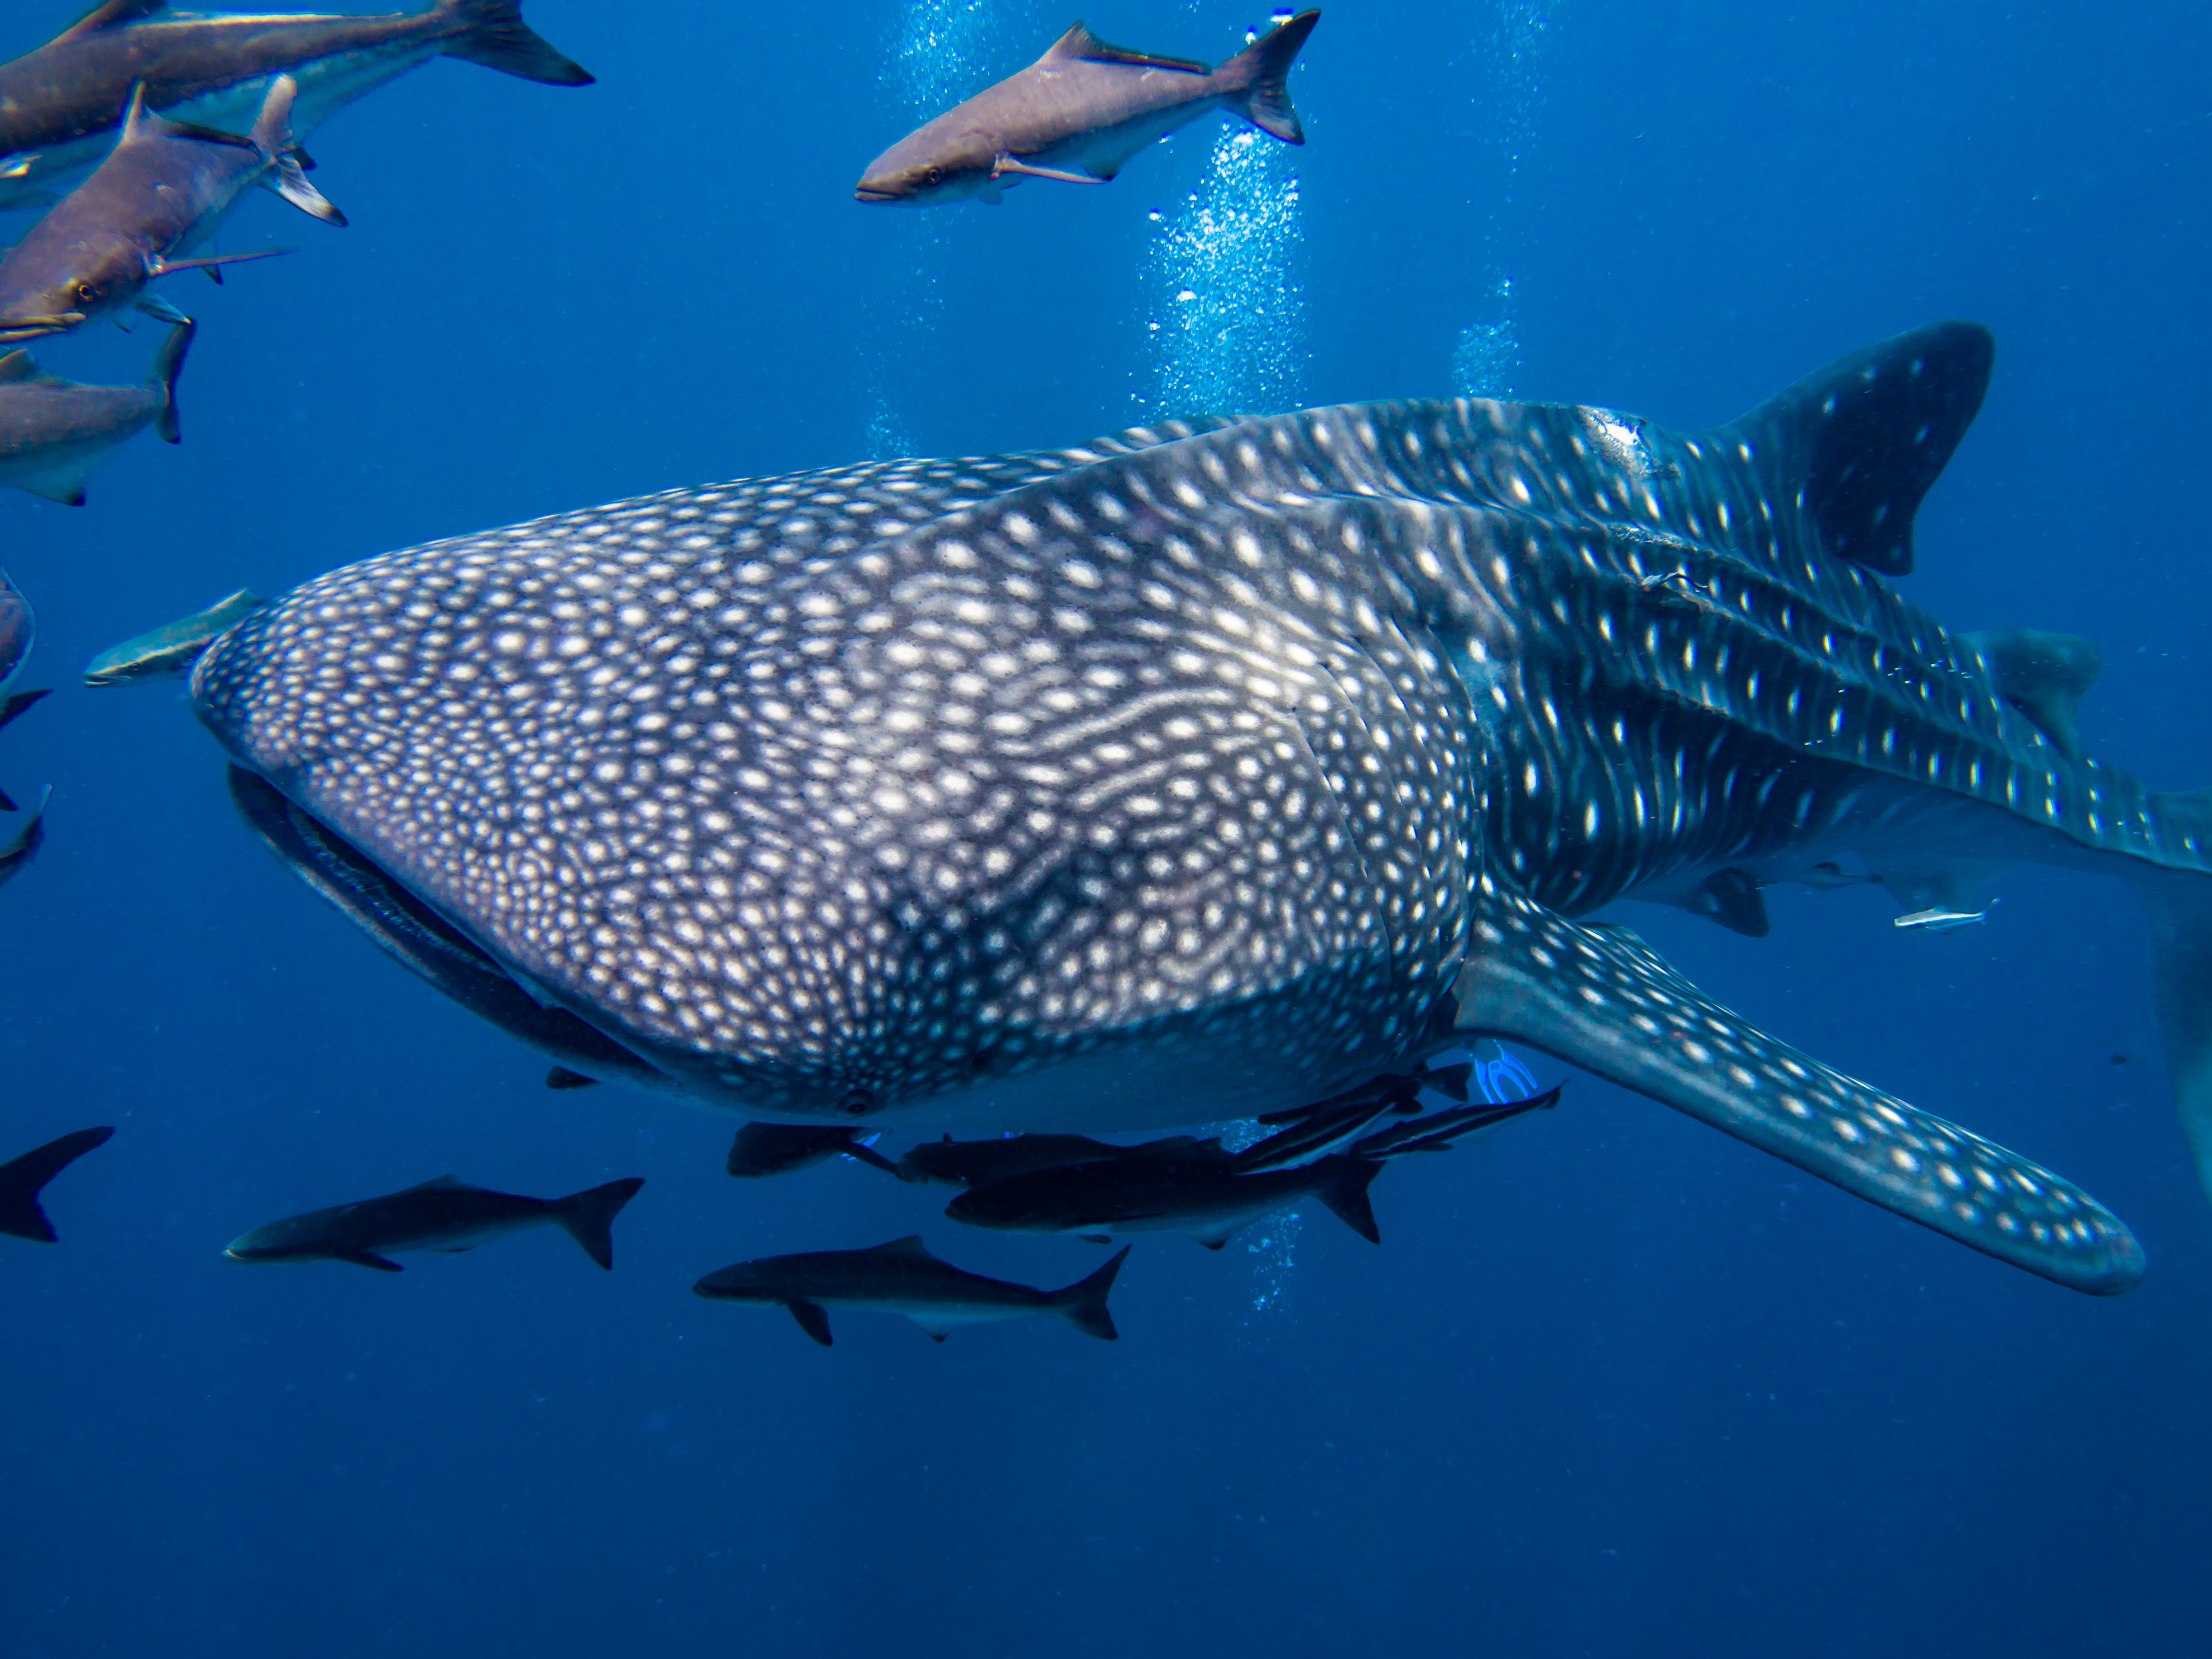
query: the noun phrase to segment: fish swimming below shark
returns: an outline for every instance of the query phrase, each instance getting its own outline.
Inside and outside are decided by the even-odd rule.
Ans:
[[[426,1249],[456,1255],[516,1231],[546,1224],[560,1227],[603,1269],[612,1269],[611,1221],[643,1185],[641,1178],[624,1178],[557,1200],[543,1200],[475,1188],[448,1175],[388,1195],[294,1216],[251,1230],[232,1242],[224,1253],[232,1260],[249,1263],[294,1263],[330,1260],[395,1273],[404,1270],[387,1253]]]
[[[252,123],[274,76],[289,74],[301,88],[292,128],[302,136],[347,105],[437,55],[456,57],[526,79],[557,85],[588,85],[593,77],[536,35],[522,20],[518,0],[438,0],[415,11],[377,15],[172,12],[164,0],[106,0],[44,46],[0,66],[0,208],[47,199],[43,181],[91,161],[105,150],[137,83],[144,85],[146,106],[180,121],[235,131]]]
[[[850,1125],[787,1125],[756,1122],[739,1127],[726,1161],[726,1172],[736,1178],[762,1178],[797,1172],[840,1155],[890,1173],[898,1174],[898,1166],[857,1138],[860,1131]]]
[[[271,845],[384,944],[393,909],[434,920],[480,1010],[577,1069],[759,1116],[1063,1132],[1146,1129],[1306,1106],[1482,1037],[1530,1046],[1671,1106],[1957,1241],[2081,1291],[2124,1291],[2143,1271],[2141,1247],[2104,1206],[2040,1166],[1790,1048],[1703,995],[1602,909],[1625,897],[1686,906],[1724,882],[1723,920],[1755,932],[1765,884],[1833,881],[1847,857],[1921,908],[2008,862],[2044,862],[2122,877],[2151,910],[2159,1010],[2187,1127],[2212,1172],[2212,795],[2154,793],[2046,728],[2070,694],[2051,653],[1987,653],[1904,599],[1916,512],[1978,412],[1995,360],[1988,331],[1955,321],[1921,328],[1842,358],[1724,427],[1680,433],[1602,408],[1464,400],[1376,404],[1147,428],[1069,450],[971,460],[888,463],[665,493],[379,556],[314,580],[224,635],[194,670],[194,706],[234,762],[237,793],[349,860],[350,883]],[[605,1071],[545,1047],[546,1027],[587,1032],[622,1057]]]
[[[1129,1251],[1127,1247],[1085,1279],[1054,1292],[966,1273],[941,1261],[915,1235],[872,1249],[792,1255],[738,1263],[702,1278],[693,1288],[704,1299],[787,1308],[808,1336],[824,1347],[832,1346],[829,1308],[896,1314],[907,1318],[939,1342],[959,1327],[1044,1314],[1062,1318],[1085,1334],[1108,1341],[1119,1339],[1106,1299]]]
[[[1286,143],[1303,144],[1304,134],[1285,80],[1321,14],[1312,9],[1285,19],[1220,67],[1107,45],[1079,21],[1036,63],[932,120],[872,161],[854,191],[862,204],[925,206],[973,198],[996,204],[1006,189],[1030,178],[1085,185],[1107,184],[1142,149],[1217,109],[1228,111]]]

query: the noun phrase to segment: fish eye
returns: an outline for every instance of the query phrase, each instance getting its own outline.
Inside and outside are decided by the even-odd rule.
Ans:
[[[72,291],[76,299],[81,302],[88,303],[95,301],[100,298],[100,291],[96,285],[88,282],[79,282],[74,285]]]
[[[943,172],[940,167],[932,165],[924,169],[923,178],[925,184],[934,186],[943,182]]]

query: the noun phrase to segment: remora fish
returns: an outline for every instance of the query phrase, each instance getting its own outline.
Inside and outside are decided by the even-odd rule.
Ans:
[[[1938,933],[1954,932],[1967,927],[1986,922],[1990,906],[1976,910],[1967,911],[1938,908],[1923,909],[1893,918],[1893,924],[1895,928]]]
[[[1080,1135],[1030,1133],[981,1140],[956,1141],[948,1134],[937,1143],[922,1143],[902,1156],[897,1170],[902,1179],[975,1187],[1031,1170],[1186,1151],[1198,1144],[1192,1136],[1176,1136],[1134,1146],[1113,1145]]]
[[[927,124],[872,162],[854,192],[861,203],[928,205],[975,197],[997,204],[1004,190],[1029,176],[1082,184],[1107,183],[1144,147],[1216,109],[1224,109],[1288,143],[1304,142],[1284,79],[1321,14],[1310,9],[1290,19],[1219,67],[1109,46],[1079,21],[1035,64]]]
[[[1339,1155],[1294,1168],[1246,1175],[1219,1158],[1170,1154],[1148,1158],[1111,1161],[1030,1172],[971,1188],[953,1200],[945,1212],[949,1218],[980,1227],[1024,1232],[1180,1231],[1216,1251],[1243,1228],[1310,1196],[1319,1200],[1364,1239],[1381,1243],[1367,1191],[1381,1164]]]
[[[52,792],[52,787],[48,785],[24,826],[0,848],[0,885],[5,885],[27,867],[35,858],[45,840],[44,816]]]
[[[150,423],[167,443],[181,441],[175,388],[195,328],[188,322],[174,328],[156,352],[148,380],[137,386],[98,386],[70,381],[44,374],[27,351],[19,349],[0,357],[0,483],[67,505],[82,505],[87,478],[114,450]]]
[[[896,1175],[899,1169],[888,1158],[854,1139],[859,1131],[851,1126],[793,1125],[753,1122],[738,1128],[725,1164],[728,1174],[734,1177],[758,1178],[796,1172],[841,1154]]]
[[[1540,1095],[1500,1105],[1485,1103],[1453,1109],[1389,1126],[1355,1142],[1350,1155],[1361,1159],[1381,1159],[1408,1153],[1449,1151],[1459,1139],[1534,1111],[1553,1109],[1565,1087],[1559,1085]]]
[[[225,1254],[234,1261],[258,1263],[333,1260],[396,1273],[403,1269],[383,1253],[423,1249],[457,1254],[518,1231],[544,1224],[559,1225],[605,1270],[612,1268],[611,1221],[644,1183],[641,1178],[624,1178],[560,1200],[548,1200],[476,1188],[448,1175],[386,1196],[298,1215],[252,1230],[230,1243]]]
[[[0,1166],[0,1232],[39,1242],[57,1243],[57,1233],[39,1201],[41,1191],[66,1165],[106,1142],[115,1132],[112,1126],[80,1130],[51,1141]]]
[[[0,693],[11,685],[35,643],[36,628],[35,615],[26,597],[4,572],[0,572]]]
[[[316,580],[232,630],[197,665],[193,702],[229,753],[550,1000],[639,1057],[646,1076],[748,1115],[837,1121],[897,1112],[978,1130],[1131,1131],[1297,1108],[1479,1037],[1528,1045],[1669,1104],[1950,1237],[2080,1290],[2111,1294],[2140,1278],[2140,1246],[2102,1206],[2033,1164],[1794,1050],[1701,995],[1626,929],[1579,920],[1626,896],[1682,903],[1722,869],[1783,878],[1850,854],[1890,879],[1932,853],[2051,862],[2128,877],[2154,908],[2160,1013],[2189,1121],[2212,1168],[2212,798],[2151,793],[2116,767],[2069,762],[1963,640],[1899,597],[1916,509],[1978,410],[1994,356],[1986,330],[1947,322],[1856,352],[1721,428],[1681,434],[1598,409],[1468,401],[1370,404],[1145,430],[1053,454],[876,465],[669,493],[374,558]]]
[[[173,305],[148,292],[148,283],[180,270],[202,268],[218,277],[224,264],[263,258],[286,250],[191,258],[181,257],[209,238],[243,191],[259,182],[310,215],[342,227],[345,218],[308,183],[294,153],[289,119],[296,89],[289,77],[280,76],[272,84],[248,138],[180,124],[145,111],[143,86],[134,90],[119,142],[92,176],[49,212],[0,261],[0,343],[39,338],[132,307],[174,323],[189,322]]]
[[[528,79],[562,86],[588,84],[593,78],[535,34],[521,19],[517,0],[442,0],[416,11],[373,16],[168,12],[164,0],[108,0],[46,46],[0,67],[0,207],[37,192],[39,179],[81,165],[100,154],[138,82],[146,84],[148,106],[185,121],[221,127],[243,126],[262,101],[270,76],[289,73],[301,88],[293,129],[302,135],[352,101],[441,53]]]
[[[825,1347],[833,1342],[826,1310],[832,1307],[903,1316],[940,1343],[954,1328],[1036,1315],[1059,1316],[1086,1334],[1103,1340],[1118,1340],[1106,1298],[1129,1250],[1127,1246],[1098,1270],[1062,1291],[1044,1291],[964,1272],[939,1260],[916,1235],[868,1249],[792,1255],[735,1264],[698,1279],[694,1293],[708,1299],[787,1307],[806,1334]]]
[[[268,602],[243,588],[195,614],[153,629],[98,654],[87,665],[82,683],[88,687],[101,688],[183,678],[214,640]]]

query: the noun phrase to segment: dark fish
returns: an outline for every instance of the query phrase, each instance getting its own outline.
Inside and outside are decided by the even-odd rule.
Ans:
[[[2117,765],[2075,763],[2002,693],[1984,658],[1886,580],[1911,568],[1913,516],[1978,410],[1995,356],[1986,330],[1945,322],[1854,352],[1724,427],[1680,433],[1595,407],[1463,401],[1380,403],[1143,429],[1053,453],[878,465],[667,492],[386,555],[318,578],[231,630],[195,668],[192,701],[227,750],[538,992],[645,1060],[666,1085],[751,1117],[1100,1133],[1297,1109],[1480,1039],[1528,1045],[1641,1092],[1953,1238],[2081,1291],[2112,1294],[2140,1279],[2142,1251],[2118,1218],[2053,1173],[1798,1052],[1698,992],[1626,929],[1589,920],[1624,897],[1686,904],[1718,869],[1779,881],[1849,857],[1886,876],[1939,854],[2051,863],[2127,879],[2150,903],[2160,1011],[2189,1124],[2212,1176],[2212,795],[2151,792]]]
[[[1031,1170],[1179,1152],[1186,1152],[1197,1144],[1193,1136],[1176,1136],[1134,1146],[1116,1146],[1076,1134],[1031,1133],[987,1139],[956,1141],[948,1134],[937,1143],[922,1143],[903,1155],[897,1168],[902,1178],[975,1187]]]
[[[111,1126],[82,1130],[67,1134],[0,1165],[0,1232],[40,1242],[56,1242],[58,1235],[39,1202],[41,1189],[68,1164],[105,1143],[116,1133]]]
[[[1367,1192],[1380,1164],[1338,1155],[1291,1169],[1243,1175],[1219,1158],[1170,1156],[1093,1163],[1015,1176],[963,1193],[944,1212],[952,1220],[1000,1231],[1051,1233],[1092,1231],[1182,1231],[1209,1249],[1218,1249],[1245,1226],[1310,1196],[1317,1199],[1370,1243],[1381,1243]]]
[[[842,1155],[896,1175],[899,1168],[886,1158],[854,1139],[860,1131],[853,1126],[798,1126],[752,1121],[741,1127],[736,1133],[726,1164],[728,1175],[738,1177],[765,1177],[799,1171],[836,1156]]]
[[[860,202],[926,205],[975,197],[995,204],[1004,189],[1030,176],[1088,185],[1107,182],[1141,149],[1214,109],[1224,109],[1288,143],[1304,143],[1284,80],[1320,14],[1311,9],[1287,21],[1221,66],[1128,51],[1098,40],[1079,21],[1036,63],[928,123],[872,162],[855,192]]]
[[[173,330],[156,353],[148,380],[137,386],[88,386],[45,374],[24,349],[0,356],[0,482],[68,506],[84,503],[86,479],[114,450],[150,423],[166,442],[180,441],[175,386],[195,329],[188,322]]]
[[[45,840],[44,816],[52,792],[52,786],[47,786],[28,820],[13,837],[0,848],[0,885],[5,885],[27,867],[36,856]]]
[[[1364,1159],[1382,1159],[1407,1153],[1448,1151],[1460,1138],[1534,1111],[1553,1109],[1561,1096],[1563,1085],[1529,1098],[1500,1105],[1481,1103],[1425,1115],[1392,1125],[1359,1139],[1351,1149],[1351,1156]]]
[[[35,616],[27,600],[5,573],[0,571],[0,691],[12,683],[33,647],[36,631]],[[0,714],[0,726],[5,726],[7,717]]]
[[[916,1235],[868,1249],[790,1255],[734,1264],[697,1280],[694,1293],[708,1299],[787,1307],[807,1335],[826,1347],[833,1342],[826,1310],[834,1307],[905,1316],[939,1342],[958,1327],[1036,1315],[1056,1315],[1095,1338],[1118,1340],[1106,1298],[1128,1252],[1127,1247],[1091,1275],[1060,1291],[1048,1291],[966,1273],[939,1260]]]
[[[1372,1102],[1384,1110],[1405,1113],[1419,1111],[1419,1097],[1425,1092],[1438,1092],[1462,1103],[1469,1098],[1469,1081],[1474,1068],[1469,1061],[1439,1068],[1426,1068],[1410,1073],[1387,1073],[1311,1105],[1261,1115],[1256,1121],[1269,1126],[1300,1123],[1316,1115]]]
[[[245,189],[261,182],[301,210],[335,225],[346,221],[307,181],[295,155],[289,119],[296,89],[288,76],[273,82],[249,138],[178,123],[144,109],[142,86],[132,94],[121,137],[106,160],[0,259],[0,342],[21,341],[60,332],[131,307],[178,324],[190,321],[172,305],[147,291],[150,282],[183,270],[204,269],[216,275],[223,264],[266,258],[282,249],[222,256],[183,257],[208,239]]]
[[[88,664],[83,678],[85,686],[99,688],[185,678],[198,658],[214,641],[244,617],[268,603],[247,590],[240,590],[198,612],[148,631],[100,653]]]
[[[0,205],[36,191],[38,179],[92,161],[118,120],[136,83],[145,83],[148,106],[203,125],[242,126],[261,103],[269,77],[289,73],[301,88],[294,128],[302,135],[349,102],[441,52],[531,80],[564,85],[588,84],[592,77],[549,46],[523,22],[516,0],[444,0],[414,12],[369,16],[168,12],[162,0],[108,0],[46,46],[0,67]]]
[[[644,1183],[641,1178],[624,1178],[553,1201],[476,1188],[448,1175],[390,1195],[298,1215],[254,1229],[231,1243],[225,1253],[232,1259],[250,1263],[333,1260],[396,1273],[403,1269],[382,1253],[422,1249],[457,1254],[516,1231],[547,1224],[561,1227],[604,1269],[611,1269],[611,1221]]]

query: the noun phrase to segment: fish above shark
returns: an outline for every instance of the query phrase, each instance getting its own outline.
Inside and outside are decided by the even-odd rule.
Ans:
[[[0,67],[0,208],[44,198],[43,180],[90,161],[103,151],[139,83],[148,106],[184,122],[235,131],[251,124],[274,76],[289,75],[301,88],[292,127],[302,135],[355,100],[438,55],[459,58],[523,78],[558,85],[588,85],[593,77],[536,35],[521,19],[518,0],[439,0],[416,11],[375,15],[171,12],[164,0],[106,0],[46,45]]]
[[[26,350],[17,349],[0,357],[0,482],[63,505],[82,505],[87,478],[123,444],[150,424],[166,443],[181,441],[176,386],[193,336],[194,325],[187,321],[173,328],[155,354],[147,380],[136,386],[104,386],[73,382],[46,374]]]
[[[938,1259],[915,1235],[871,1249],[791,1255],[737,1263],[700,1279],[693,1289],[704,1299],[787,1308],[808,1336],[824,1347],[833,1346],[828,1311],[831,1308],[895,1314],[905,1317],[939,1342],[958,1327],[1040,1315],[1059,1316],[1085,1334],[1108,1341],[1119,1339],[1106,1300],[1129,1250],[1126,1248],[1085,1279],[1054,1292],[967,1273]]]
[[[1079,21],[1035,64],[927,123],[871,162],[855,190],[863,204],[930,205],[970,198],[997,204],[1006,188],[1030,178],[1085,185],[1108,183],[1142,149],[1215,110],[1225,110],[1287,143],[1302,144],[1304,137],[1285,81],[1320,14],[1310,9],[1284,21],[1220,67],[1107,45]]]
[[[243,191],[259,182],[312,216],[341,227],[346,220],[307,179],[295,150],[289,122],[297,88],[289,76],[276,77],[246,137],[176,122],[146,110],[143,83],[134,88],[119,140],[93,174],[43,217],[0,260],[0,343],[57,334],[132,307],[179,325],[191,320],[148,288],[154,280],[198,268],[220,280],[222,264],[271,257],[285,249],[217,256],[185,257],[208,240]]]
[[[232,1242],[224,1253],[232,1260],[250,1263],[297,1263],[329,1259],[394,1273],[404,1270],[388,1254],[417,1249],[459,1254],[511,1233],[544,1224],[565,1231],[602,1269],[612,1269],[611,1222],[644,1183],[641,1178],[624,1178],[557,1200],[542,1200],[472,1187],[448,1175],[388,1195],[294,1216],[253,1229]]]
[[[1601,408],[1466,400],[1373,404],[1147,428],[1057,453],[890,463],[672,491],[370,558],[317,579],[232,628],[198,662],[191,695],[270,844],[389,950],[567,1066],[760,1117],[1061,1133],[1140,1131],[1304,1108],[1485,1037],[1532,1047],[1664,1103],[1976,1249],[2086,1292],[2124,1291],[2144,1267],[2136,1239],[2103,1205],[2036,1164],[1792,1048],[1705,996],[1603,909],[1625,897],[1684,905],[1729,870],[1739,912],[1764,884],[1863,866],[1902,900],[2032,861],[2122,877],[2152,912],[2158,1008],[2188,1128],[2212,1170],[2212,795],[2155,793],[2046,729],[2063,679],[2024,696],[2006,665],[1904,599],[1917,510],[1978,411],[1995,359],[1987,330],[1952,321],[1856,351],[1723,427],[1684,433]],[[394,944],[407,927],[439,938],[440,958]],[[584,1031],[620,1059],[572,1058]]]

